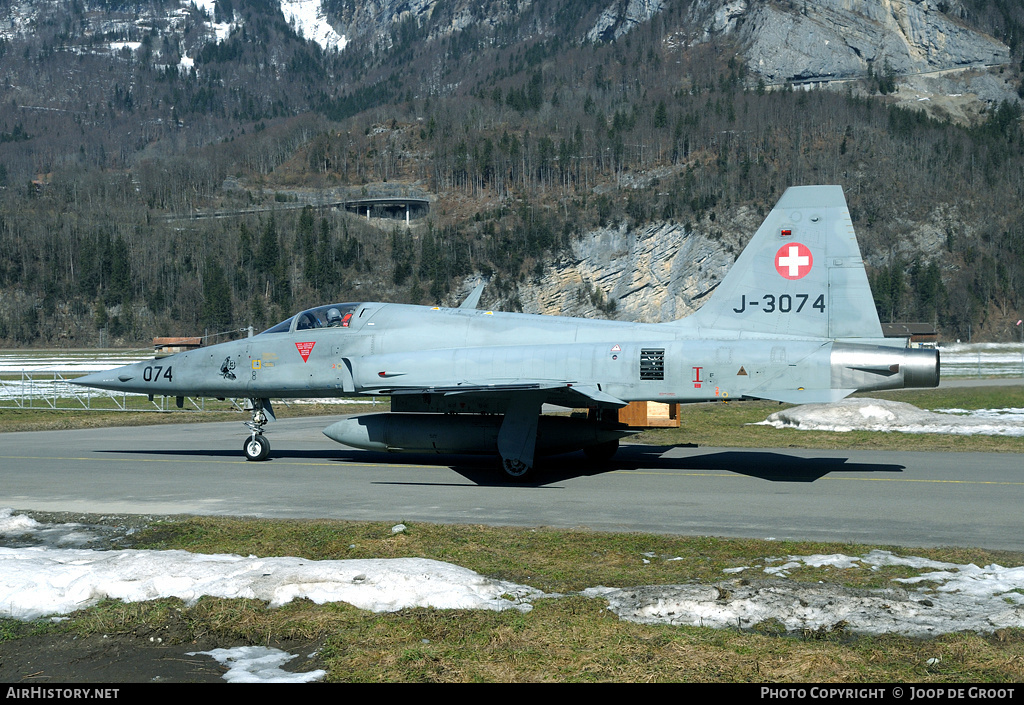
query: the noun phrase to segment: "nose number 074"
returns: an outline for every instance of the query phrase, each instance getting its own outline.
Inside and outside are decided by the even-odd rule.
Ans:
[[[173,381],[172,366],[146,366],[143,370],[143,380],[147,382],[154,382],[158,381],[162,378],[168,381]]]

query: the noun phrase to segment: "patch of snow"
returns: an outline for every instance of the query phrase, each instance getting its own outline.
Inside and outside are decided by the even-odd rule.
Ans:
[[[348,42],[347,38],[337,34],[333,27],[328,23],[320,0],[280,0],[281,10],[288,22],[294,24],[297,30],[305,39],[313,41],[326,50],[343,50]]]
[[[15,515],[10,508],[0,508],[0,534],[8,536],[21,534],[42,529],[42,525],[38,522],[30,517],[23,515]]]
[[[898,633],[921,638],[959,631],[987,632],[1024,625],[1024,567],[958,565],[875,550],[859,558],[837,554],[787,557],[782,564],[762,569],[767,574],[783,578],[797,568],[829,566],[842,570],[898,565],[921,569],[939,569],[911,578],[893,579],[905,585],[926,583],[932,586],[916,589],[856,590],[838,586],[773,580],[766,582],[738,579],[710,585],[647,586],[624,589],[599,587],[584,591],[585,595],[607,599],[611,610],[625,620],[653,624],[675,624],[721,628],[749,628],[773,619],[789,631],[842,629],[867,634]],[[736,573],[746,569],[732,569],[726,572]]]
[[[765,421],[753,425],[765,425],[781,428],[843,432],[858,430],[912,433],[934,433],[964,435],[991,435],[1024,436],[1024,416],[1016,413],[959,415],[926,411],[906,403],[885,400],[857,398],[826,404],[807,404],[772,413]]]
[[[229,669],[223,676],[224,680],[234,683],[302,683],[318,681],[326,676],[326,671],[320,670],[303,673],[296,673],[285,671],[280,666],[297,657],[275,648],[256,646],[245,646],[227,649],[220,648],[205,652],[187,652],[186,655],[208,655]]]
[[[389,612],[417,606],[444,609],[532,609],[529,600],[543,594],[529,587],[486,578],[470,570],[442,562],[417,558],[366,560],[313,561],[294,557],[260,558],[221,554],[208,555],[174,551],[54,549],[34,547],[30,548],[0,548],[0,614],[19,619],[33,619],[52,614],[65,614],[108,598],[132,602],[174,596],[191,603],[206,595],[228,598],[260,599],[275,607],[303,597],[318,604],[339,600],[373,612]]]

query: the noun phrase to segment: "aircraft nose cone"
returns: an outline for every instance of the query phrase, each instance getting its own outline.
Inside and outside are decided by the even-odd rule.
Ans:
[[[118,390],[131,391],[133,381],[138,381],[139,371],[136,365],[128,365],[122,367],[90,373],[72,380],[68,380],[71,384],[90,387],[117,391]]]
[[[97,372],[91,373],[74,379],[68,380],[69,383],[84,386],[98,386],[101,384],[108,384],[116,381],[117,377],[112,370],[105,370]]]

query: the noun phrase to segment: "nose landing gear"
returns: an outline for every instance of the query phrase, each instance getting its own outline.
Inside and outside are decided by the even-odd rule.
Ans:
[[[264,460],[268,457],[270,450],[270,445],[266,438],[262,435],[254,433],[250,438],[246,439],[243,445],[243,451],[248,461],[260,461]]]
[[[252,420],[244,424],[251,430],[251,436],[243,443],[243,453],[248,461],[264,461],[270,453],[270,443],[263,435],[263,428],[269,420],[274,418],[269,399],[251,399],[252,407]]]

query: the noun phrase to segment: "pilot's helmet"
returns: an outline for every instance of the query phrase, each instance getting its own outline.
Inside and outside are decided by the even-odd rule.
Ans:
[[[338,325],[341,321],[342,316],[340,311],[336,308],[331,307],[327,313],[327,317],[328,325],[333,326]]]

